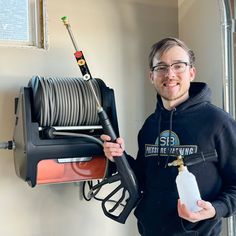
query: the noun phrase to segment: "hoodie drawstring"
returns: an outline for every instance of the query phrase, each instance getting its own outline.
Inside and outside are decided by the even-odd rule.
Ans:
[[[160,111],[160,116],[158,120],[158,167],[160,164],[160,149],[161,149],[160,145],[160,141],[161,127],[162,113],[162,108]]]
[[[176,109],[175,107],[172,111],[171,109],[170,117],[170,121],[169,134],[169,138],[168,151],[168,155],[166,159],[165,168],[167,167],[169,160],[170,155],[171,143],[171,135],[172,129],[173,119],[173,115],[176,110]]]

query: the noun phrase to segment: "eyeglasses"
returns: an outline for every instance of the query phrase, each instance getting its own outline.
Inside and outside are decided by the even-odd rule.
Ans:
[[[170,65],[165,64],[161,64],[157,65],[152,68],[152,71],[157,73],[157,74],[161,76],[166,75],[168,74],[169,70],[170,67],[172,71],[176,74],[180,74],[184,72],[185,72],[185,71],[187,67],[187,66],[191,66],[191,64],[187,62],[176,62]]]

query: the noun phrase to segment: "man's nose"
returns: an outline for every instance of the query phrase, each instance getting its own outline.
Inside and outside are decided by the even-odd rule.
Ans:
[[[169,66],[166,72],[165,77],[167,77],[171,78],[175,76],[175,72],[173,70],[171,66]]]

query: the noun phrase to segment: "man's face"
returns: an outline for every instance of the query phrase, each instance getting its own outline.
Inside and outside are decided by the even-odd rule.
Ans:
[[[184,71],[180,73],[178,71],[178,63],[176,69],[174,67],[176,66],[168,67],[166,73],[161,73],[161,71],[154,71],[156,70],[150,72],[150,79],[154,85],[158,93],[162,98],[163,102],[171,103],[171,106],[176,106],[187,99],[189,96],[189,92],[190,82],[194,80],[195,74],[195,68],[187,65]],[[189,56],[185,50],[178,46],[174,46],[165,52],[160,58],[154,57],[153,62],[153,66],[160,65],[166,66],[179,62],[184,62],[189,63]]]

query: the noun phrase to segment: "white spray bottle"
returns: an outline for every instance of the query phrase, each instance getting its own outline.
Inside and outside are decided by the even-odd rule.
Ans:
[[[190,172],[188,170],[186,166],[184,166],[183,160],[182,156],[178,156],[178,160],[171,163],[170,162],[170,166],[173,165],[177,166],[176,165],[180,166],[178,168],[179,172],[176,178],[177,189],[181,203],[185,204],[185,205],[189,211],[196,212],[201,210],[203,208],[201,208],[197,205],[197,201],[202,199],[201,198],[197,182],[195,176]]]

